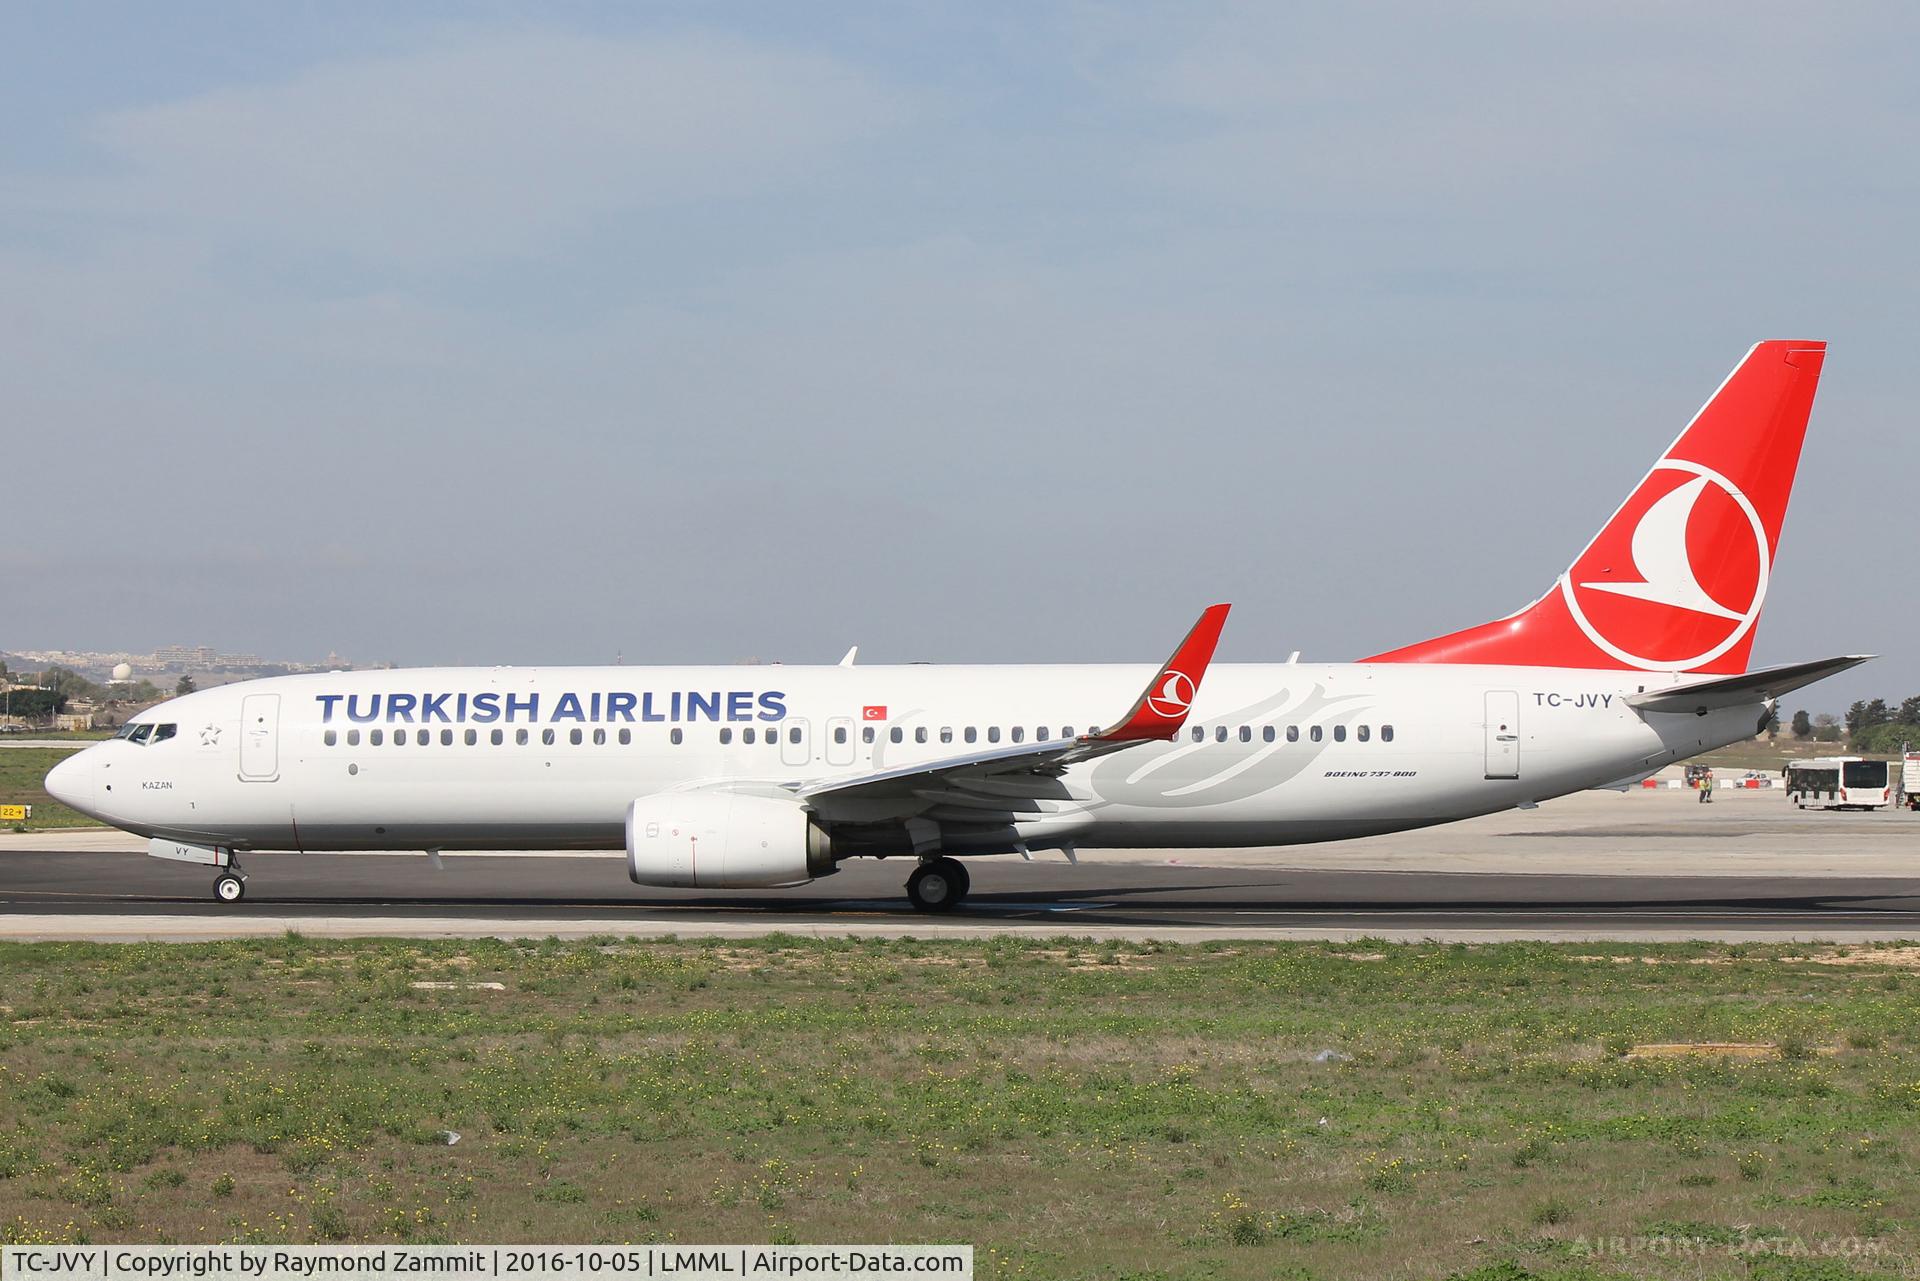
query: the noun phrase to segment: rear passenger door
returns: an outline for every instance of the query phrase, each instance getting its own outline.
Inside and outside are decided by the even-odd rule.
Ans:
[[[1490,779],[1516,779],[1520,778],[1518,714],[1519,710],[1519,697],[1516,691],[1487,691],[1485,695],[1484,739],[1485,743],[1485,778]]]

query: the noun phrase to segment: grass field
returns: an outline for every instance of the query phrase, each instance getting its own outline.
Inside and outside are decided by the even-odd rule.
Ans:
[[[1920,1246],[1920,949],[1252,944],[1205,946],[885,942],[326,942],[289,938],[224,945],[0,945],[0,1240],[972,1241],[983,1277],[1864,1277],[1909,1275]],[[1739,1055],[1635,1046],[1751,1042]]]
[[[1694,762],[1707,764],[1718,770],[1742,770],[1753,769],[1777,775],[1789,761],[1832,756],[1854,754],[1850,746],[1843,742],[1798,741],[1784,734],[1773,740],[1762,737],[1733,744],[1692,758]],[[1872,759],[1896,759],[1892,754],[1870,754]]]
[[[0,747],[0,803],[25,803],[34,806],[33,818],[24,824],[7,823],[5,830],[30,831],[82,826],[99,826],[98,821],[82,815],[48,796],[43,786],[45,775],[57,763],[85,745],[77,744],[74,748]]]

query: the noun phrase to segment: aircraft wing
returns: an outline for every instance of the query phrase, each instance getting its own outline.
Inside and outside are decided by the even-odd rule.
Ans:
[[[873,799],[909,796],[944,779],[979,779],[1003,776],[1058,777],[1068,766],[1145,742],[1173,740],[1183,726],[1218,642],[1230,605],[1216,604],[1207,608],[1179,646],[1146,687],[1126,715],[1107,728],[1072,738],[1011,745],[930,760],[859,776],[790,785],[790,790],[801,799]]]
[[[1737,675],[1714,678],[1626,696],[1626,703],[1645,712],[1696,713],[1771,700],[1870,660],[1874,655],[1851,655],[1767,668]]]

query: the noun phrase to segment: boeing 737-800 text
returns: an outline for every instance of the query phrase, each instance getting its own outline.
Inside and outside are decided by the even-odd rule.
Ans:
[[[906,891],[920,909],[949,909],[968,892],[964,856],[1094,848],[1276,845],[1362,836],[1448,822],[1628,779],[1756,733],[1780,695],[1864,660],[1856,655],[1749,672],[1748,663],[1824,354],[1824,343],[1776,341],[1756,345],[1547,594],[1510,617],[1347,664],[1209,665],[1228,607],[1208,608],[1165,665],[418,669],[312,674],[260,680],[191,694],[139,713],[114,739],[76,754],[49,773],[47,790],[73,807],[147,838],[152,855],[218,867],[215,896],[233,902],[245,893],[240,857],[261,850],[623,849],[638,884],[722,888],[788,886],[830,874],[845,858],[903,856],[915,863]]]

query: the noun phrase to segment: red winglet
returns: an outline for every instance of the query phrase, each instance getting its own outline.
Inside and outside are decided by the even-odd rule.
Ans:
[[[1125,718],[1113,727],[1088,736],[1091,741],[1171,740],[1183,726],[1218,642],[1231,605],[1215,604],[1207,608],[1165,665],[1159,671]]]

